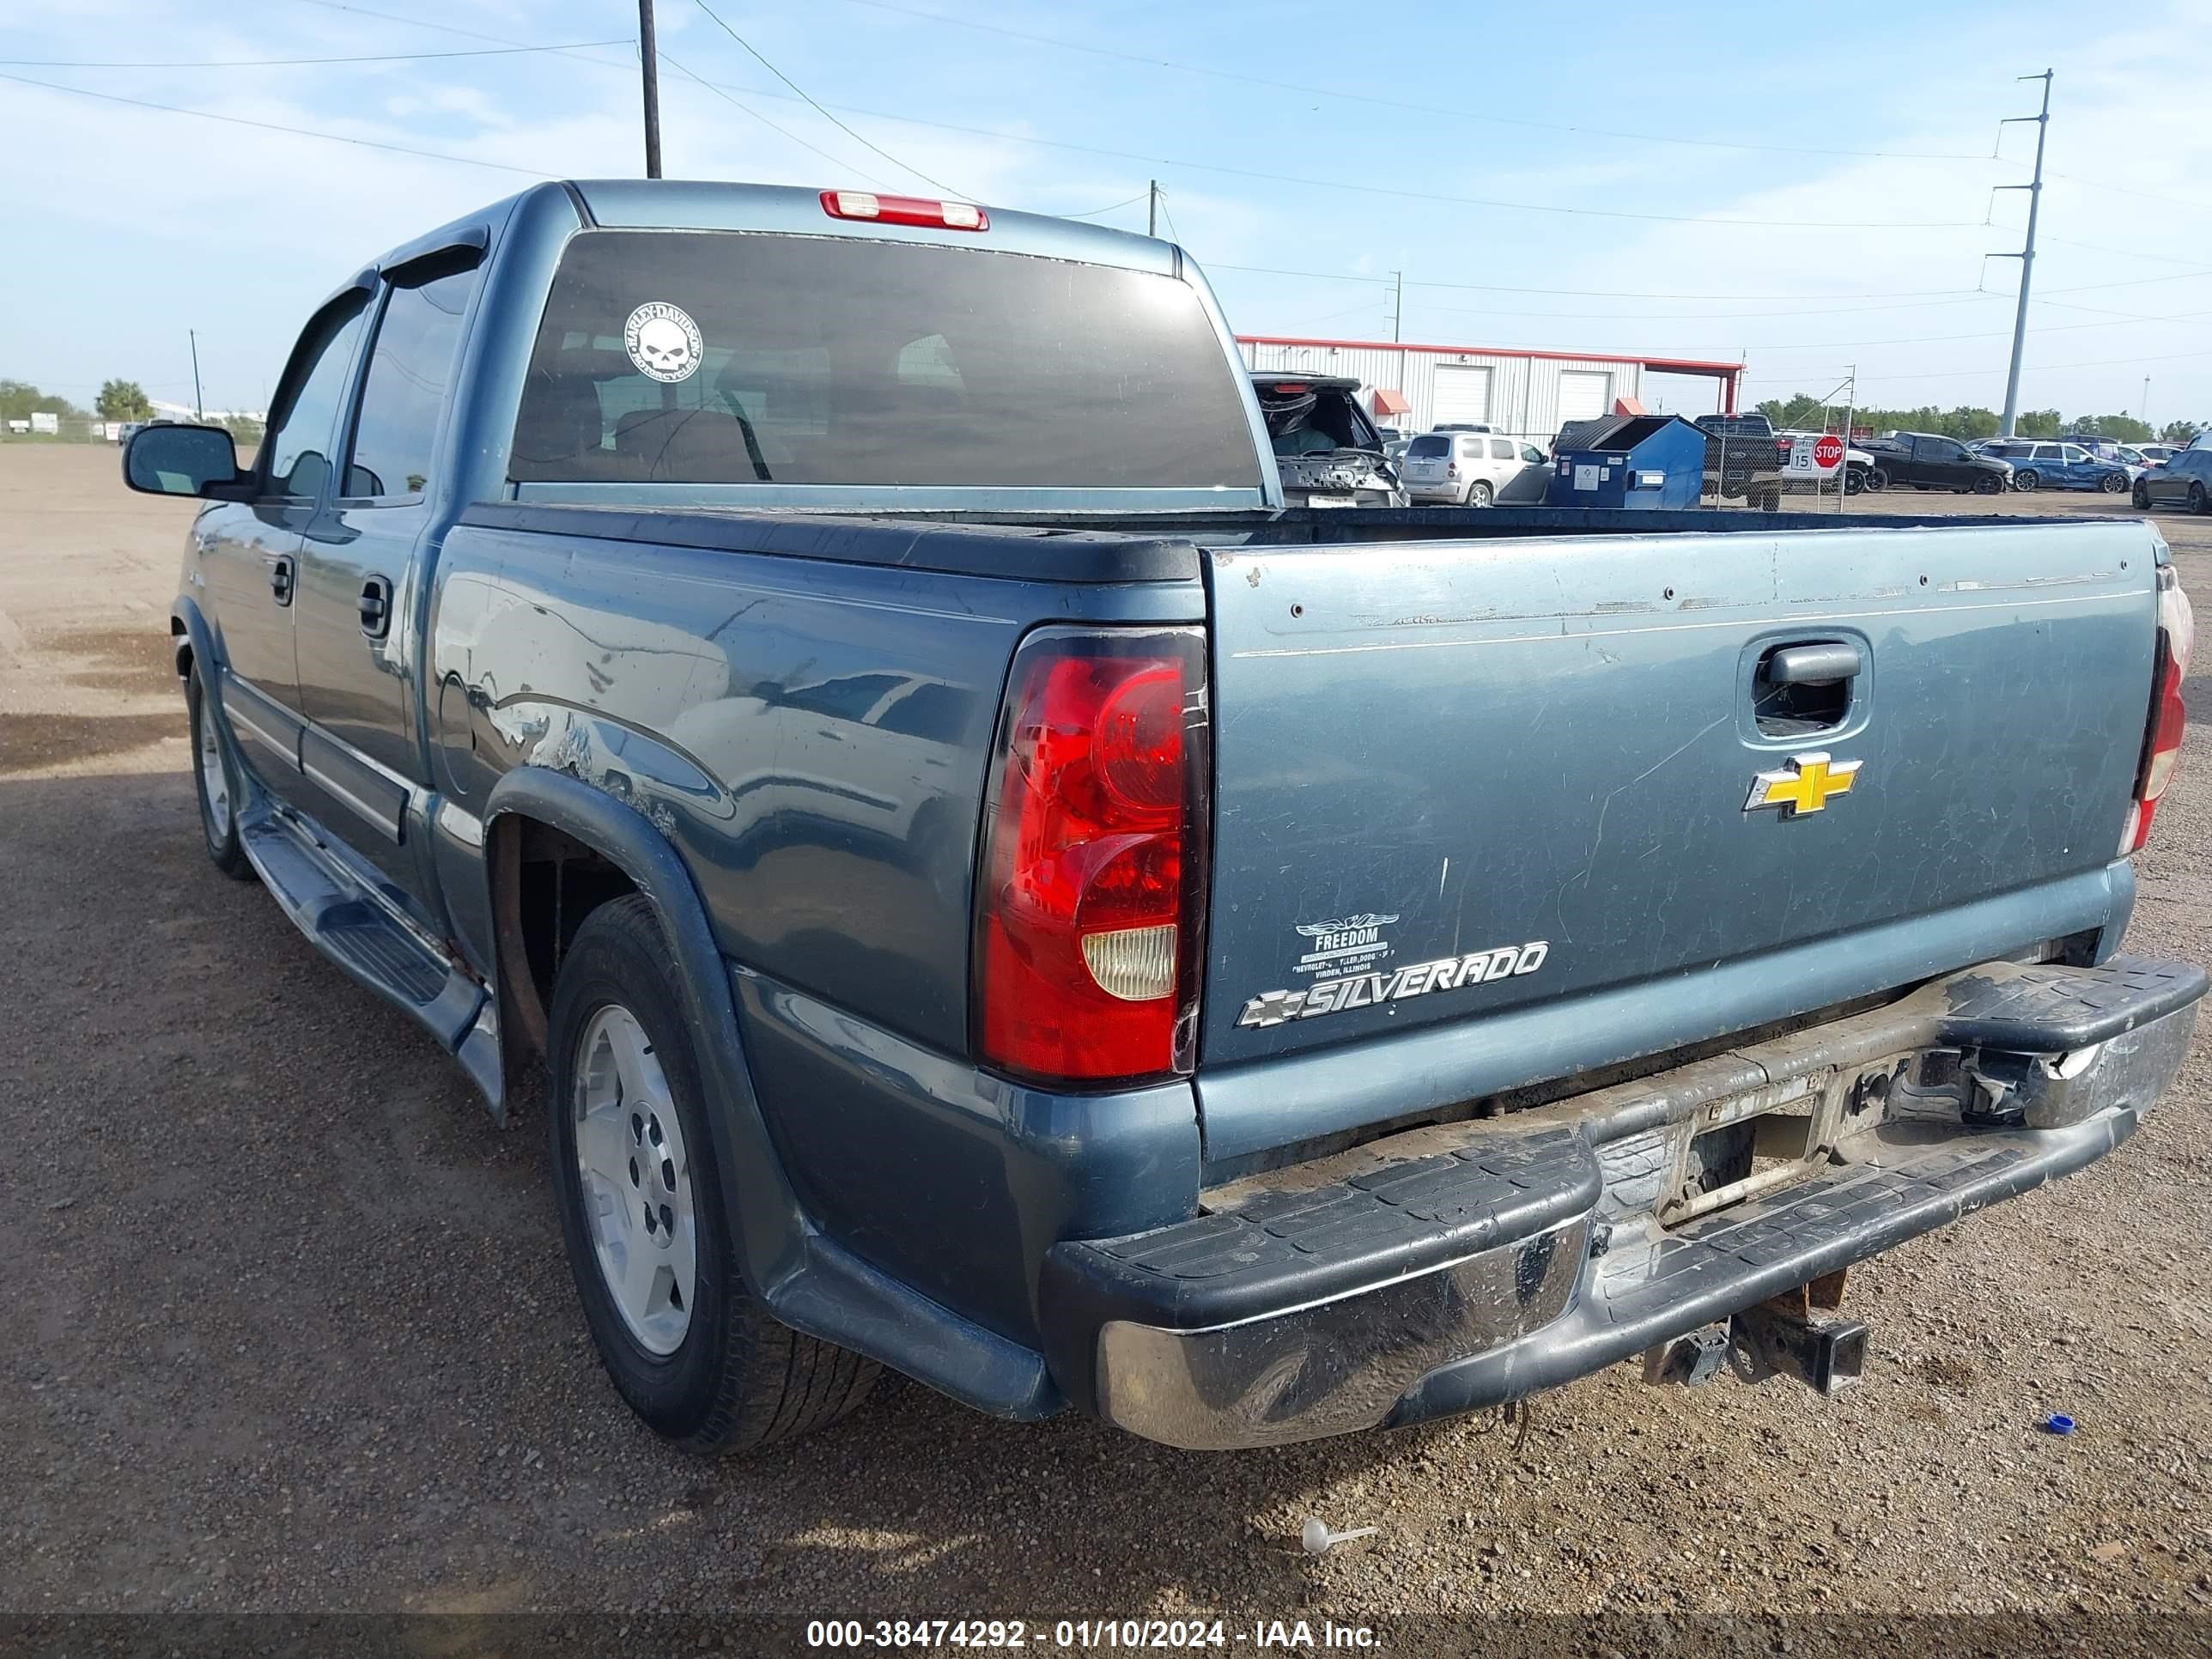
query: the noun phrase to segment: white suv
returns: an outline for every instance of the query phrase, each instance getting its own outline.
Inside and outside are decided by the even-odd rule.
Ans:
[[[1414,438],[1401,459],[1401,478],[1411,501],[1417,504],[1446,503],[1474,507],[1491,507],[1506,486],[1530,464],[1541,465],[1545,457],[1533,447],[1497,434],[1438,430]]]

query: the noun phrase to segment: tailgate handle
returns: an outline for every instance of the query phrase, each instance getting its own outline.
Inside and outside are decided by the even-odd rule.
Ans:
[[[1861,647],[1852,641],[1791,646],[1771,653],[1764,664],[1764,678],[1777,684],[1825,684],[1851,678],[1862,672],[1864,665]]]

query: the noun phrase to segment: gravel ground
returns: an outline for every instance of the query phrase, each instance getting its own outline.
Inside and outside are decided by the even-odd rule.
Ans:
[[[629,1419],[597,1367],[577,1312],[544,1177],[538,1112],[502,1133],[427,1037],[325,965],[255,885],[221,878],[201,854],[164,621],[187,510],[122,492],[112,452],[0,445],[0,1008],[1,1260],[0,1613],[611,1612],[738,1610],[804,1618],[1217,1616],[1365,1625],[1399,1651],[1448,1646],[1441,1616],[1516,1615],[1491,1633],[1570,1631],[1593,1652],[1805,1644],[1816,1619],[2006,1612],[2172,1649],[2212,1637],[2212,1307],[2203,1273],[2212,1210],[2205,1037],[2144,1133],[2103,1164],[1855,1270],[1849,1305],[1875,1333],[1864,1385],[1831,1402],[1783,1383],[1658,1392],[1620,1368],[1539,1399],[1520,1447],[1485,1418],[1271,1452],[1198,1457],[1142,1443],[1078,1417],[1007,1427],[896,1381],[845,1425],[762,1460],[702,1463],[666,1450]],[[2148,857],[2131,946],[2206,959],[2212,757],[2197,728]],[[2212,520],[2166,520],[2186,586],[2212,596]],[[1378,1532],[1317,1560],[1295,1552],[1307,1515]],[[2107,511],[2095,497],[2041,497],[1997,510]],[[1992,503],[1906,495],[1881,508],[1987,511]],[[1620,1636],[1540,1622],[1548,1614],[1601,1615]],[[2036,1431],[2051,1409],[2080,1419],[2070,1440]],[[1988,1625],[1933,1626],[1953,1652]]]

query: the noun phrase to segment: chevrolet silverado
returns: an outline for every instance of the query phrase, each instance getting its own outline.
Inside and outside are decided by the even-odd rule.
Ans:
[[[319,950],[448,1048],[501,1120],[543,1100],[550,1176],[585,1320],[616,1389],[654,1431],[696,1449],[757,1447],[842,1417],[885,1364],[1006,1419],[1081,1407],[1139,1435],[1194,1449],[1267,1445],[1504,1405],[1625,1358],[1688,1382],[1729,1359],[1833,1389],[1852,1377],[1867,1334],[1838,1307],[1850,1264],[2099,1158],[2127,1138],[2178,1066],[2206,980],[2195,966],[2122,955],[2142,846],[2179,752],[2191,613],[2148,524],[1445,508],[1288,509],[1261,406],[1207,285],[1175,245],[993,208],[859,192],[632,180],[538,185],[366,264],[307,320],[250,466],[217,428],[151,426],[124,453],[131,488],[198,499],[171,620],[207,851],[220,872],[260,883]]]

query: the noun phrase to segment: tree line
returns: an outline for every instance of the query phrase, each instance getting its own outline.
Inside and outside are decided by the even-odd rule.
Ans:
[[[2015,436],[2047,440],[2076,433],[2132,444],[2155,441],[2186,445],[2206,423],[2185,420],[2169,421],[2160,428],[2127,414],[2065,416],[2057,409],[2021,411],[2015,421]],[[1851,412],[1854,427],[1877,432],[1897,430],[1937,434],[1970,441],[1997,435],[2002,422],[1996,411],[1978,406],[1959,406],[1947,410],[1930,405],[1910,409],[1859,408]],[[1764,400],[1755,406],[1780,429],[1819,429],[1841,416],[1843,410],[1814,396],[1801,393],[1790,398]]]
[[[103,383],[89,412],[60,394],[46,392],[30,382],[0,378],[0,421],[26,419],[33,414],[50,413],[64,422],[143,422],[155,418],[155,406],[141,385],[134,380],[111,379]],[[228,414],[216,419],[242,441],[258,441],[263,423],[249,416]]]

